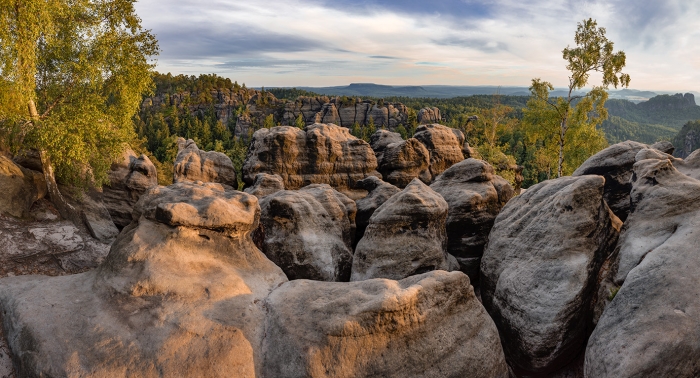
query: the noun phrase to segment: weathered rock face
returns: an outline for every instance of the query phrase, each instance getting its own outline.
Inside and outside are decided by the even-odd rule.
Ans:
[[[41,199],[33,207],[28,219],[20,219],[0,215],[0,277],[33,274],[52,275],[75,274],[94,268],[103,261],[109,251],[109,246],[94,239],[84,230],[78,228],[70,221],[60,219],[58,213],[47,199]]]
[[[199,181],[225,184],[235,189],[239,188],[235,170],[231,161],[225,154],[214,151],[201,151],[193,140],[189,140],[185,141],[182,137],[177,140],[178,148],[178,153],[173,167],[174,175],[174,183],[183,182],[194,182]]]
[[[398,281],[379,279],[350,283],[324,283],[302,280],[289,282],[272,292],[265,303],[268,310],[267,333],[264,343],[265,358],[263,372],[266,377],[421,377],[509,377],[496,328],[477,299],[467,277],[461,273],[436,271]]]
[[[414,137],[426,146],[430,154],[430,172],[433,180],[441,173],[451,166],[465,159],[465,157],[462,151],[465,139],[463,133],[459,130],[436,124],[419,126],[415,132]]]
[[[481,292],[484,305],[498,327],[507,360],[518,374],[549,374],[559,369],[577,357],[585,346],[593,315],[592,308],[600,269],[617,241],[621,223],[604,202],[604,178],[590,175],[578,177],[566,177],[543,182],[530,188],[523,194],[512,199],[496,218],[481,264]]]
[[[439,108],[435,107],[430,108],[423,108],[418,112],[417,117],[418,122],[420,125],[431,124],[436,123],[441,121],[441,114]]]
[[[139,200],[134,211],[136,221],[122,232],[112,246],[109,256],[97,270],[72,276],[52,277],[27,276],[7,278],[0,280],[0,306],[3,313],[3,326],[21,376],[225,376],[254,377],[261,368],[262,358],[259,354],[263,333],[263,300],[273,288],[286,281],[285,275],[254,246],[250,236],[258,221],[259,207],[254,196],[226,189],[221,184],[204,184],[178,183],[166,188],[152,188]]]
[[[293,125],[300,114],[307,125],[315,123],[331,123],[350,128],[355,124],[366,125],[372,120],[377,127],[386,127],[392,130],[400,124],[405,124],[408,119],[408,109],[402,103],[374,104],[369,100],[364,101],[355,98],[343,99],[337,97],[331,98],[326,96],[312,97],[300,96],[296,100],[285,103],[282,124],[287,125]]]
[[[279,191],[284,190],[284,184],[281,177],[277,175],[273,175],[265,173],[260,173],[255,176],[255,180],[252,186],[245,189],[244,192],[254,195],[260,199],[265,196],[275,193]]]
[[[38,172],[21,167],[5,156],[0,156],[0,188],[2,188],[3,194],[0,198],[0,213],[4,213],[16,217],[27,217],[33,203],[42,198],[47,194],[47,190],[43,175]]]
[[[104,187],[102,199],[105,207],[108,211],[112,220],[119,230],[125,227],[133,220],[131,215],[134,206],[142,194],[148,189],[158,184],[156,168],[147,156],[143,155],[137,157],[132,150],[128,149],[124,151],[121,159],[117,162],[113,164],[109,173],[110,184]]]
[[[313,184],[296,191],[280,191],[263,198],[260,204],[262,210],[260,234],[257,238],[262,241],[261,249],[265,255],[282,269],[289,279],[309,279],[325,281],[348,281],[353,258],[352,245],[355,232],[355,218],[357,210],[354,201],[325,184]]]
[[[445,251],[446,237],[445,228],[448,206],[442,197],[416,178],[401,192],[392,196],[377,209],[371,217],[363,237],[356,247],[352,268],[351,282],[377,278],[402,279],[406,277],[434,270],[454,270],[458,268],[456,260]]]
[[[430,183],[432,178],[430,170],[430,154],[428,150],[421,142],[414,138],[410,138],[407,140],[390,144],[384,149],[378,169],[385,181],[400,188],[406,187],[413,179],[417,178],[426,183]]]
[[[285,189],[295,190],[307,185],[318,183],[325,183],[354,199],[366,196],[366,191],[354,187],[356,182],[369,176],[378,176],[376,158],[368,143],[352,136],[347,128],[329,124],[314,124],[302,130],[295,127],[280,126],[269,129],[261,129],[255,132],[243,168],[243,181],[248,185],[252,185],[258,173],[278,174],[283,179]]]
[[[700,256],[697,249],[700,241],[700,182],[677,171],[669,160],[646,159],[635,163],[632,187],[632,210],[620,235],[616,281],[624,283],[605,310],[590,338],[586,351],[585,372],[587,377],[697,377],[700,373],[700,346],[697,341],[700,337],[700,279],[697,273],[700,268]]]
[[[456,257],[462,271],[469,275],[471,282],[476,283],[479,279],[479,271],[482,255],[495,219],[501,209],[514,195],[514,190],[507,181],[494,173],[494,168],[485,161],[469,158],[454,165],[441,174],[430,187],[442,196],[447,202],[449,210],[446,222],[447,238],[447,252]]]
[[[393,132],[386,130],[380,129],[370,136],[370,145],[375,154],[377,158],[378,164],[381,165],[383,154],[388,145],[395,143],[400,143],[404,141],[400,133]]]
[[[356,201],[357,208],[355,245],[362,238],[369,223],[370,218],[378,208],[390,198],[402,190],[392,185],[387,183],[374,176],[358,181],[357,186],[368,191],[368,195],[365,197]]]
[[[597,153],[584,162],[573,174],[573,176],[591,175],[599,175],[605,177],[605,199],[612,211],[623,221],[626,219],[629,212],[629,205],[630,199],[629,195],[631,188],[630,179],[632,175],[632,167],[635,161],[635,156],[639,151],[648,147],[647,145],[632,141],[626,141],[611,146]],[[657,146],[668,150],[668,145],[662,144],[656,144]]]

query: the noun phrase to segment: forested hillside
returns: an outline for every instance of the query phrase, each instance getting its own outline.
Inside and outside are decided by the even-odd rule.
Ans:
[[[468,142],[479,156],[495,165],[505,166],[516,164],[524,166],[525,187],[552,176],[552,172],[538,158],[536,152],[546,147],[541,140],[529,138],[521,121],[530,96],[494,95],[477,95],[449,98],[427,98],[409,97],[365,98],[324,96],[305,90],[293,88],[264,88],[257,90],[216,75],[191,76],[164,74],[155,74],[155,93],[144,98],[135,126],[143,150],[149,151],[165,173],[164,179],[170,178],[169,167],[177,152],[175,141],[177,137],[192,139],[203,149],[223,152],[230,156],[239,170],[245,157],[248,142],[254,130],[281,125],[303,127],[314,122],[335,123],[348,127],[356,137],[367,140],[374,131],[383,128],[399,132],[405,139],[410,137],[420,123],[441,123],[464,132]],[[648,101],[637,104],[626,100],[611,99],[605,104],[610,116],[601,126],[609,143],[632,140],[648,143],[676,138],[681,145],[680,139],[686,140],[688,133],[675,137],[683,125],[693,120],[700,120],[700,106],[695,105],[693,94],[656,96]]]

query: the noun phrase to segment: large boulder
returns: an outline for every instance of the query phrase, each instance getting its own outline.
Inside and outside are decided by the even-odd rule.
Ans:
[[[370,136],[370,140],[369,143],[377,158],[378,164],[382,165],[381,164],[382,159],[384,151],[388,145],[395,143],[400,143],[404,141],[401,134],[383,129],[380,129]]]
[[[462,271],[468,274],[472,283],[478,282],[481,259],[490,232],[496,217],[503,207],[514,195],[514,190],[506,180],[494,173],[494,168],[485,161],[469,158],[452,166],[440,175],[430,187],[442,196],[447,202],[449,210],[446,222],[447,240],[447,252],[456,257]]]
[[[356,203],[327,184],[313,184],[296,191],[282,190],[261,199],[261,226],[256,235],[256,240],[260,240],[263,253],[282,269],[289,279],[309,279],[325,281],[348,281],[353,257],[352,246],[355,230]]]
[[[122,232],[112,246],[109,256],[96,270],[76,275],[57,277],[25,276],[0,279],[0,309],[3,314],[3,326],[20,376],[222,376],[253,377],[262,369],[261,345],[264,334],[264,317],[263,302],[271,290],[287,280],[284,274],[255,247],[250,236],[259,219],[259,206],[255,196],[230,190],[219,184],[178,183],[168,187],[152,188],[139,199],[134,211],[136,221]]]
[[[238,183],[234,166],[230,158],[221,152],[211,151],[203,151],[199,149],[194,141],[190,139],[185,141],[184,138],[177,138],[178,153],[174,163],[173,171],[174,175],[173,179],[174,183],[183,182],[208,182],[224,184],[236,189],[238,188]]]
[[[498,327],[507,360],[516,373],[526,375],[545,375],[557,371],[579,356],[584,348],[593,320],[593,309],[598,279],[603,264],[613,249],[618,237],[621,223],[604,202],[604,177],[590,175],[578,177],[565,177],[540,183],[510,201],[496,218],[481,264],[481,293],[484,305]]]
[[[421,142],[414,138],[410,138],[407,140],[387,145],[382,153],[382,157],[378,169],[385,181],[400,188],[406,187],[413,179],[418,178],[425,183],[429,183],[432,179],[430,171],[430,152]]]
[[[273,175],[265,173],[260,173],[256,175],[253,185],[249,187],[244,189],[244,192],[254,195],[260,199],[265,196],[272,194],[285,189],[284,184],[281,177],[277,175]]]
[[[368,191],[368,195],[365,197],[356,201],[357,210],[356,221],[356,228],[355,245],[362,238],[369,223],[370,218],[379,207],[390,198],[402,190],[395,186],[385,182],[374,176],[370,176],[362,180],[358,181],[357,186]]]
[[[387,377],[476,377],[508,378],[508,370],[495,326],[476,297],[467,277],[461,273],[436,271],[398,281],[379,279],[349,283],[324,283],[305,280],[292,281],[273,291],[266,301],[268,312],[264,350],[263,376],[285,378],[300,377]]]
[[[108,211],[112,220],[118,229],[122,229],[132,222],[132,213],[134,206],[141,196],[148,189],[158,184],[157,177],[157,172],[155,166],[146,155],[137,156],[132,150],[126,149],[119,160],[113,164],[109,173],[110,184],[103,187],[103,192],[102,199],[104,206]]]
[[[31,206],[38,200],[44,197],[48,193],[43,174],[20,166],[5,156],[0,155],[0,186],[3,192],[0,198],[0,213],[8,214],[15,217],[22,218],[28,217]]]
[[[422,125],[417,128],[413,137],[425,145],[430,154],[430,166],[431,180],[435,178],[451,166],[465,159],[463,151],[465,139],[464,135],[460,130],[454,129],[438,124],[430,124],[428,125]]]
[[[356,182],[369,176],[378,176],[376,158],[368,143],[351,135],[349,129],[331,124],[312,124],[303,130],[288,126],[279,126],[268,129],[260,129],[254,133],[243,168],[243,180],[247,186],[253,185],[257,173],[277,174],[281,177],[287,190],[297,190],[306,185],[325,183],[354,199],[362,198],[366,195],[366,191],[354,187]]]
[[[700,269],[700,227],[700,181],[679,172],[668,159],[645,159],[635,163],[631,195],[633,207],[621,233],[618,247],[616,283],[623,284],[603,313],[588,343],[585,360],[585,372],[587,377],[697,377],[700,373],[700,279],[697,273]]]
[[[645,144],[632,141],[625,141],[608,147],[587,159],[580,167],[575,170],[572,176],[593,175],[599,175],[605,177],[605,199],[612,211],[623,221],[628,217],[629,209],[631,184],[632,168],[635,162],[635,158],[638,152],[649,147]],[[668,143],[658,143],[653,146],[665,150],[661,152],[673,151],[673,146]]]
[[[353,259],[351,281],[357,281],[378,278],[400,279],[434,270],[455,270],[459,267],[454,257],[446,253],[445,247],[446,243],[445,225],[448,209],[448,205],[442,197],[419,180],[415,178],[404,190],[390,198],[379,207],[370,218],[364,235],[357,245]]]

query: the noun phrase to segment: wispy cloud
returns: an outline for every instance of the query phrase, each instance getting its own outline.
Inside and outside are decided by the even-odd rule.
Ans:
[[[192,74],[214,72],[251,85],[342,85],[354,81],[394,84],[528,85],[531,78],[538,76],[562,86],[568,77],[560,50],[572,44],[576,23],[588,17],[597,19],[617,48],[625,50],[628,57],[627,71],[631,74],[633,88],[660,90],[692,90],[695,82],[700,87],[700,29],[696,21],[700,16],[700,2],[684,0],[641,2],[633,0],[495,0],[448,0],[428,2],[421,0],[362,0],[350,2],[323,0],[212,0],[205,5],[193,0],[149,0],[136,3],[145,26],[157,35],[163,51],[159,59],[158,70]]]

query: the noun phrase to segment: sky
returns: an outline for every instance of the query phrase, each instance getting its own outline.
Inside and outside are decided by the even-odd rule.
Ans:
[[[561,88],[567,84],[567,73],[561,51],[572,45],[577,23],[591,17],[607,30],[607,37],[615,43],[615,50],[624,50],[628,60],[624,71],[632,77],[630,88],[660,91],[700,91],[700,0],[618,0],[600,1],[538,0],[403,0],[334,0],[207,0],[140,0],[135,4],[143,26],[153,32],[159,41],[161,52],[157,59],[157,71],[192,75],[215,73],[252,87],[335,86],[353,83],[372,83],[392,85],[479,85],[528,86],[533,78],[541,78]],[[600,81],[600,76],[591,75],[591,84]]]

